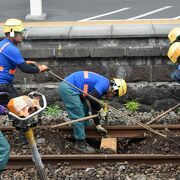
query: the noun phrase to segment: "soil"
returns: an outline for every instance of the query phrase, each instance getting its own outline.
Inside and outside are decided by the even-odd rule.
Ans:
[[[78,179],[101,179],[116,180],[116,179],[129,180],[180,180],[180,163],[175,165],[173,164],[149,165],[141,164],[128,164],[128,162],[120,162],[122,163],[111,164],[107,164],[107,163],[84,169],[73,169],[67,164],[59,164],[56,166],[47,166],[46,169],[49,178],[54,180],[59,179],[73,180]],[[154,134],[152,134],[146,138],[142,139],[132,139],[122,138],[118,139],[118,153],[123,154],[135,153],[166,154],[180,154],[180,147],[176,144],[180,142],[180,135],[176,133],[173,133],[167,130],[159,132],[167,135],[167,139]],[[68,137],[62,132],[58,130],[54,130],[44,129],[45,130],[36,129],[34,131],[39,151],[42,154],[78,154],[73,148],[75,142],[74,139]],[[17,171],[13,170],[7,170],[3,172],[3,179],[7,180],[11,180],[38,179],[35,168],[25,169]],[[160,113],[154,112],[149,113],[138,113],[128,115],[129,119],[124,120],[113,115],[109,119],[108,124],[124,124],[128,125],[132,124],[131,118],[137,119],[142,122],[146,122],[153,118]],[[31,154],[29,147],[22,147],[19,140],[19,136],[17,130],[12,132],[7,132],[6,136],[11,146],[11,154],[16,155],[27,154]],[[180,115],[174,112],[171,112],[155,124],[175,124],[179,123]],[[48,117],[43,117],[42,125],[47,125],[51,124],[51,125],[60,123],[59,118],[61,118],[61,123],[67,118],[67,114],[63,112],[63,117],[57,117],[52,119]],[[99,139],[91,140],[91,139],[87,142],[97,149],[97,154],[100,153],[112,154],[111,150],[98,150],[100,142]]]

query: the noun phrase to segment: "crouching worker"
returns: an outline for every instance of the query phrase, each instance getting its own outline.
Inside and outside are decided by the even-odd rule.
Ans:
[[[7,163],[9,158],[10,152],[10,146],[8,142],[0,130],[0,175],[2,170],[3,170]],[[8,111],[4,106],[0,105],[0,115],[5,115],[9,112]]]
[[[106,129],[103,128],[100,124],[100,119],[105,119],[107,113],[104,110],[99,103],[93,100],[81,92],[70,85],[68,83],[73,85],[82,90],[82,91],[91,95],[98,99],[105,95],[105,97],[112,97],[116,95],[122,96],[126,93],[127,89],[126,82],[122,79],[113,79],[110,81],[105,77],[96,73],[87,71],[79,71],[73,73],[64,79],[69,83],[63,82],[60,83],[59,88],[60,97],[61,97],[65,105],[70,119],[73,120],[81,118],[88,116],[88,112],[89,112],[91,108],[91,114],[95,114],[99,113],[99,118],[94,118],[94,123],[98,132],[102,132],[107,133]],[[95,149],[90,146],[86,143],[85,126],[90,125],[91,122],[85,121],[83,122],[79,122],[73,123],[73,127],[74,135],[76,142],[74,149],[83,153],[94,153]]]

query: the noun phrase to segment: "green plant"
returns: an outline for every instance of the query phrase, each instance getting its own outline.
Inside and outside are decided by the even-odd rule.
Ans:
[[[43,113],[45,116],[49,116],[54,117],[58,116],[61,112],[61,110],[59,106],[55,105],[50,105],[49,107],[48,105]]]
[[[124,103],[126,109],[131,112],[135,112],[139,110],[140,106],[140,103],[136,100],[130,100],[132,101],[128,101],[125,105]]]

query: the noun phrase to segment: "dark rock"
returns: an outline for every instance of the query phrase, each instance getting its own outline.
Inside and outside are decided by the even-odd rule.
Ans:
[[[159,111],[164,110],[165,111],[169,109],[179,103],[177,102],[179,101],[177,101],[173,99],[162,99],[160,100],[156,100],[153,104],[152,106],[154,110]]]

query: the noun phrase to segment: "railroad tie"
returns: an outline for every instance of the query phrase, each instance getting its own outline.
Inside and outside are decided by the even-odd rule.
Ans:
[[[111,138],[107,137],[109,138],[102,138],[101,141],[100,149],[102,149],[107,150],[107,149],[113,152],[113,153],[117,153],[117,138]]]

